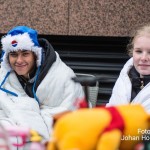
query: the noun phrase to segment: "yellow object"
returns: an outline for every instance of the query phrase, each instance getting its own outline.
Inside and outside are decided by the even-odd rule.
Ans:
[[[107,108],[80,109],[73,112],[66,114],[58,119],[55,124],[51,141],[48,143],[47,150],[118,150],[116,149],[123,150],[132,150],[134,146],[138,143],[143,135],[143,131],[146,129],[149,129],[149,123],[150,117],[141,105],[126,105],[122,106],[119,106]],[[108,110],[111,108],[113,111]]]
[[[31,136],[30,139],[32,142],[38,142],[42,141],[42,137],[38,134],[39,133],[33,130],[31,130],[30,133]]]

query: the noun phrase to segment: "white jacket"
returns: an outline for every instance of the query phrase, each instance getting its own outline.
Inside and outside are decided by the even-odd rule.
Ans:
[[[82,98],[84,95],[81,85],[72,81],[71,78],[75,76],[74,72],[66,65],[62,62],[57,53],[56,52],[57,57],[56,62],[54,62],[49,71],[37,89],[36,94],[40,102],[40,107],[37,102],[34,98],[31,98],[26,94],[17,78],[14,72],[11,72],[7,79],[2,87],[17,94],[19,96],[17,97],[13,96],[0,90],[0,122],[4,125],[12,125],[25,126],[35,130],[39,132],[45,139],[49,139],[52,127],[52,115],[67,110],[71,110],[76,99],[78,98]],[[6,71],[2,69],[0,69],[0,81],[2,81],[6,75]]]
[[[129,104],[131,100],[131,91],[132,87],[130,79],[128,75],[129,70],[130,70],[133,65],[133,58],[130,58],[126,63],[121,71],[119,76],[113,88],[111,97],[108,104],[105,105],[108,106],[112,106],[125,104]],[[148,83],[136,96],[132,101],[131,104],[141,104],[146,110],[146,111],[150,113],[150,83]]]

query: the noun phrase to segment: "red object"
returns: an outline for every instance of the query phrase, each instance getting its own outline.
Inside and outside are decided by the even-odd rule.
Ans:
[[[82,108],[88,108],[88,104],[85,98],[80,99],[79,97],[78,100],[77,98],[74,104],[75,108],[79,109]]]
[[[124,131],[125,125],[123,118],[119,112],[115,107],[102,107],[102,109],[106,109],[109,113],[110,112],[111,117],[112,115],[112,119],[108,127],[107,126],[103,132],[105,132],[115,129],[115,128],[120,130],[122,133]]]
[[[11,43],[13,47],[16,47],[18,43],[16,40],[13,40]]]
[[[16,44],[18,42],[14,40],[13,40],[11,44]]]

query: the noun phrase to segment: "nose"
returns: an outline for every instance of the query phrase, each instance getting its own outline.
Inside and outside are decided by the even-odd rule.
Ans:
[[[148,54],[144,53],[143,54],[141,58],[142,61],[147,61],[149,58]]]
[[[23,60],[21,55],[18,55],[16,62],[19,63],[21,63]]]

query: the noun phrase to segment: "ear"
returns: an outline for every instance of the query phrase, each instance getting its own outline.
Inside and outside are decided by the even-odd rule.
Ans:
[[[53,115],[53,126],[55,124],[58,119],[67,114],[71,112],[72,111],[66,111]]]

